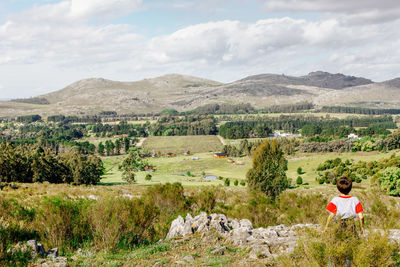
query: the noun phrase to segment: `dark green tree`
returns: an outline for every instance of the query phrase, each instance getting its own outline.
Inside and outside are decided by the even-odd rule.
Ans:
[[[102,142],[101,141],[98,145],[97,151],[99,155],[104,156],[105,148]]]
[[[115,142],[115,151],[117,155],[120,155],[121,147],[121,140],[119,139],[118,138]]]
[[[123,139],[124,145],[124,149],[126,154],[128,154],[130,146],[130,139],[126,137]]]
[[[263,192],[272,199],[274,199],[279,196],[279,194],[289,186],[288,180],[285,172],[287,169],[287,162],[281,149],[276,140],[268,141],[270,140],[265,140],[256,150],[254,155],[252,168],[247,173],[247,181],[250,189],[259,190]]]

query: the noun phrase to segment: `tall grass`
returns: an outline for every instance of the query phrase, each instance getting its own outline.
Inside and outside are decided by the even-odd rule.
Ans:
[[[283,223],[288,225],[300,223],[319,223],[326,217],[325,206],[336,192],[318,192],[314,190],[290,190],[283,192],[277,200],[273,201],[261,193],[247,191],[240,188],[213,187],[191,188],[184,189],[180,183],[153,186],[141,191],[139,196],[135,194],[138,187],[114,187],[99,191],[98,187],[63,187],[65,192],[57,192],[49,195],[49,190],[38,187],[37,196],[32,188],[6,192],[2,191],[0,199],[0,265],[13,261],[7,253],[7,248],[20,241],[35,239],[43,243],[46,248],[58,247],[62,253],[72,252],[79,248],[89,247],[95,249],[114,252],[153,242],[165,237],[172,221],[179,215],[185,216],[187,212],[195,215],[202,211],[209,213],[223,213],[230,217],[241,219],[246,218],[252,221],[255,227],[264,227]],[[400,228],[400,199],[386,196],[374,191],[356,192],[364,207],[367,228]],[[348,248],[345,243],[331,248],[329,244],[337,241],[335,236],[324,236],[316,232],[309,232],[308,239],[298,246],[310,258],[297,260],[295,255],[288,261],[316,264],[326,261],[325,255],[339,255],[338,263],[345,257],[351,257],[352,261],[362,264],[363,260],[353,253],[348,255],[343,252]],[[351,247],[357,247],[370,263],[389,257],[393,247],[385,247],[386,237],[373,234],[367,239],[357,239]],[[97,200],[77,195],[85,193],[97,195]],[[25,257],[15,257],[14,262],[23,262]],[[375,250],[383,250],[376,256],[373,251],[372,245],[376,245]]]

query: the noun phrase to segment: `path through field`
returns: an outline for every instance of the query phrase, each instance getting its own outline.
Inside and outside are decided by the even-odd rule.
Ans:
[[[223,137],[219,135],[217,135],[218,138],[222,144],[223,145],[224,145],[225,147],[226,143]]]

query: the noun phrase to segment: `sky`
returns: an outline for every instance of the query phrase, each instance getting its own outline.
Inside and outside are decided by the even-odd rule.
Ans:
[[[379,81],[400,77],[400,2],[395,0],[202,0],[6,0],[0,0],[0,99],[30,97],[58,90],[80,79],[98,77],[121,81],[134,81],[174,73],[189,75],[225,82],[231,82],[254,74],[271,73],[299,76],[318,70],[364,77]]]

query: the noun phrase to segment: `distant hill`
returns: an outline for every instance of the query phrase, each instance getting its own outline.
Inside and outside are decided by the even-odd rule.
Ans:
[[[98,113],[105,110],[121,113],[146,113],[157,112],[167,108],[176,109],[180,111],[191,110],[207,104],[224,103],[234,104],[239,103],[249,103],[256,108],[289,104],[308,101],[320,106],[327,105],[356,105],[372,107],[400,108],[400,78],[378,83],[365,78],[316,71],[299,77],[271,74],[263,74],[250,76],[231,83],[224,83],[196,77],[174,74],[133,82],[123,82],[108,80],[101,78],[91,78],[78,81],[60,90],[33,98],[25,100],[20,98],[18,102],[0,101],[0,117],[6,116],[37,113],[44,116],[58,114],[82,115]],[[31,100],[40,99],[40,103]]]

